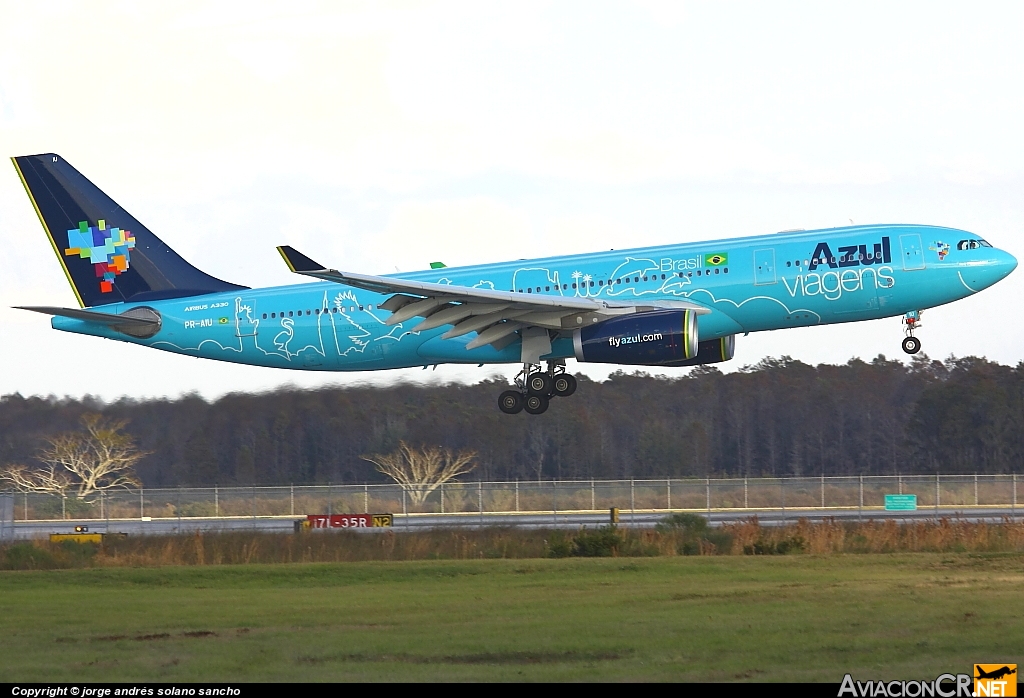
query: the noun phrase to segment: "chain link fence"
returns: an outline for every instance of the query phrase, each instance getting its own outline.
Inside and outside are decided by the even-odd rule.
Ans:
[[[0,538],[14,520],[84,520],[296,516],[311,514],[377,513],[414,514],[501,513],[562,513],[599,511],[617,507],[622,511],[637,511],[882,508],[886,494],[916,494],[918,507],[1000,507],[1017,509],[1018,477],[1014,475],[942,475],[769,478],[480,482],[452,482],[439,487],[419,503],[401,486],[384,484],[223,487],[121,490],[102,493],[85,500],[40,494],[0,493]]]

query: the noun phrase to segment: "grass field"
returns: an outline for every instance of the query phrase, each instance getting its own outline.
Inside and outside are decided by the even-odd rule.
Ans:
[[[883,554],[369,562],[124,568],[0,572],[0,681],[143,680],[167,681],[468,680],[752,680],[839,681],[846,671],[858,678],[933,678],[941,672],[968,672],[973,662],[1018,662],[1024,642],[1024,556],[1017,554]]]

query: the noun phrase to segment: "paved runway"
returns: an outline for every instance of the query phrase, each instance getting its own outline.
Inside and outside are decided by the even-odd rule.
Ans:
[[[46,536],[51,533],[72,533],[77,525],[87,526],[90,532],[126,533],[130,535],[170,535],[180,533],[231,531],[294,532],[296,523],[306,517],[254,517],[123,519],[111,520],[19,521],[0,527],[0,539],[26,539]],[[805,509],[747,509],[700,511],[692,512],[708,517],[712,525],[744,521],[756,516],[761,525],[781,525],[803,519],[818,521],[832,518],[843,521],[858,521],[893,519],[902,521],[956,518],[974,522],[999,522],[1005,519],[1022,520],[1024,511],[1007,507],[941,507],[920,509],[912,512],[887,512],[879,508]],[[581,526],[594,527],[609,524],[609,512],[516,513],[398,514],[394,516],[394,531],[461,527],[468,528],[503,526],[538,529],[545,528],[575,529]],[[619,527],[652,528],[670,513],[665,511],[637,511],[621,510]],[[388,529],[376,528],[359,531],[380,532]]]

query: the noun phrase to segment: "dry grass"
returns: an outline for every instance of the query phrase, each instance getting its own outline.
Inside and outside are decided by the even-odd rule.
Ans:
[[[998,524],[975,523],[954,519],[942,519],[935,521],[901,523],[894,520],[851,524],[833,520],[814,524],[803,519],[793,526],[773,527],[761,527],[755,519],[744,523],[723,526],[723,530],[732,536],[731,554],[748,553],[759,541],[764,548],[790,542],[791,548],[814,554],[849,553],[930,552],[1024,552],[1024,522],[1005,521]]]
[[[800,521],[790,526],[761,526],[755,518],[747,522],[697,530],[681,528],[599,530],[578,532],[489,528],[477,530],[406,532],[395,531],[373,532],[337,531],[290,534],[228,532],[172,536],[110,537],[100,545],[69,543],[51,544],[43,539],[0,546],[0,569],[222,565],[269,563],[416,560],[518,559],[568,556],[572,555],[636,557],[694,555],[886,553],[907,552],[1024,552],[1024,523],[1006,521],[995,525],[954,520],[902,523],[894,521],[858,523]]]

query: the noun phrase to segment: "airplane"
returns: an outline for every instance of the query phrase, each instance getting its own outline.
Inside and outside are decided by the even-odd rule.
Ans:
[[[1010,667],[1006,665],[990,672],[983,671],[980,665],[975,665],[977,675],[973,678],[978,679],[993,679],[997,680],[1016,673],[1016,668],[1011,669]]]
[[[52,153],[11,158],[74,293],[80,308],[26,306],[20,308],[50,315],[53,329],[118,340],[186,355],[261,366],[316,371],[370,371],[441,364],[522,364],[513,388],[498,396],[501,412],[542,414],[555,397],[569,397],[576,389],[576,378],[566,370],[566,360],[650,367],[697,366],[732,360],[738,334],[903,316],[903,351],[914,355],[922,346],[915,334],[923,310],[966,298],[1000,281],[1016,268],[1018,260],[970,231],[927,225],[862,225],[525,260],[453,268],[433,262],[428,270],[375,276],[325,267],[287,245],[277,248],[291,271],[317,281],[280,287],[252,288],[218,279],[195,268],[58,155]]]

